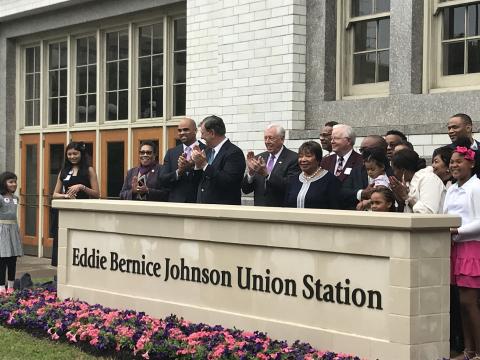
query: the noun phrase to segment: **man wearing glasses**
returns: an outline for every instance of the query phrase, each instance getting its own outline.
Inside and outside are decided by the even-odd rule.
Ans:
[[[120,199],[125,200],[159,201],[167,201],[168,191],[165,189],[160,187],[159,176],[161,166],[155,161],[156,157],[156,148],[154,143],[150,141],[146,141],[141,144],[139,154],[139,166],[133,168],[128,171],[120,194]]]

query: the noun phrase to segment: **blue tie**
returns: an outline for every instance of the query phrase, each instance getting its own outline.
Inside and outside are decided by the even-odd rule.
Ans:
[[[212,149],[209,154],[208,157],[208,159],[207,160],[209,165],[211,165],[212,164],[214,160],[215,151],[216,150]]]

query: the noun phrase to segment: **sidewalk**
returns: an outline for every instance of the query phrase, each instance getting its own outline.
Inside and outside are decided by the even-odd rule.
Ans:
[[[20,278],[24,273],[29,273],[32,279],[45,278],[49,278],[53,279],[53,276],[57,274],[56,268],[50,265],[50,259],[46,258],[40,258],[32,256],[22,256],[17,259],[16,278]]]

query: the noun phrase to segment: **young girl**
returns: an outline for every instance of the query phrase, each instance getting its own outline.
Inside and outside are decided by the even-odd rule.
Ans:
[[[480,360],[480,233],[480,181],[475,174],[475,152],[469,148],[457,146],[452,155],[449,168],[451,174],[456,181],[447,191],[444,204],[444,213],[458,215],[461,219],[461,227],[450,229],[453,242],[451,253],[451,275],[452,285],[457,285],[459,292],[461,317],[465,348],[463,356],[455,359],[471,359]]]
[[[0,175],[0,294],[13,291],[13,287],[15,278],[17,257],[23,255],[23,252],[17,220],[17,214],[18,198],[14,193],[17,188],[17,176],[11,172],[5,172]],[[8,268],[8,282],[7,289],[5,289],[5,276]]]
[[[371,211],[390,212],[396,212],[395,203],[395,197],[392,191],[388,188],[384,186],[377,186],[371,194],[370,201],[370,205]]]
[[[388,163],[388,159],[385,153],[381,151],[377,151],[374,149],[370,149],[372,150],[367,150],[362,153],[364,160],[364,165],[366,169],[369,180],[369,184],[373,184],[374,187],[381,186],[389,188],[390,186],[389,180],[386,174],[385,170]],[[361,200],[357,205],[357,210],[367,210],[370,206],[370,198],[366,198]]]

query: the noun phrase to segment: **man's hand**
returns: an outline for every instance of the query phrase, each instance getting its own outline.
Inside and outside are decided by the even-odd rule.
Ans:
[[[364,200],[370,199],[371,195],[374,190],[374,184],[369,184],[366,188],[362,190],[361,195],[361,199]]]
[[[193,148],[192,152],[191,157],[197,169],[203,169],[208,162],[206,156],[205,151],[201,150],[199,146],[197,145]]]

